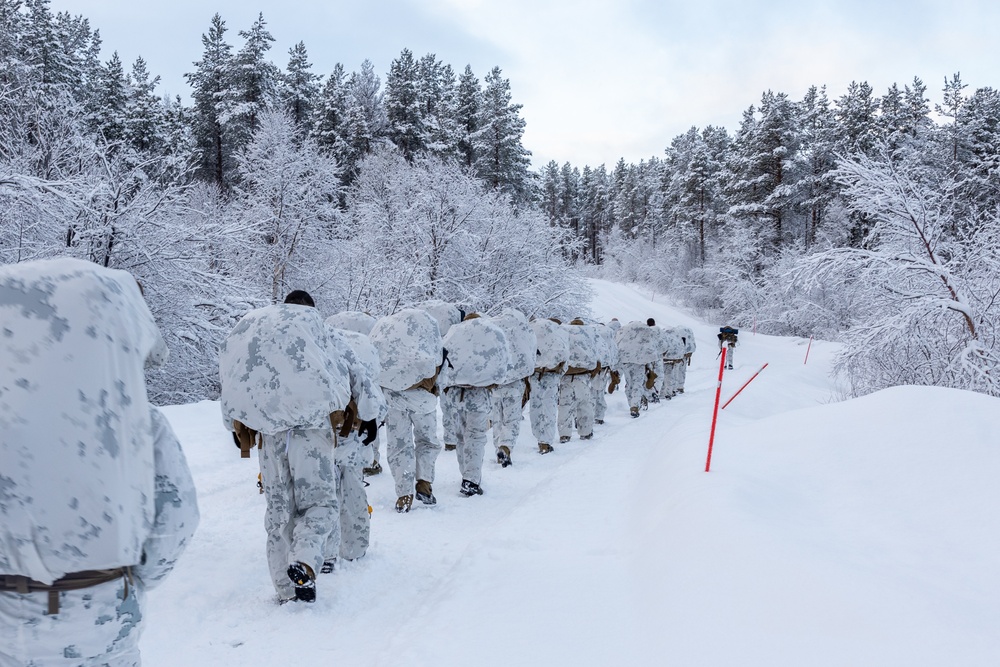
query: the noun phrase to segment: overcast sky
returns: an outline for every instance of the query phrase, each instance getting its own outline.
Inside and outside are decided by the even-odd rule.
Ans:
[[[391,61],[406,47],[419,57],[430,52],[459,72],[469,63],[481,81],[493,66],[500,66],[527,123],[523,145],[532,152],[535,167],[552,160],[577,166],[606,164],[610,168],[623,156],[628,163],[662,155],[672,138],[693,126],[720,125],[735,133],[743,111],[769,89],[800,99],[810,85],[826,85],[832,100],[843,94],[851,81],[868,81],[880,96],[893,81],[901,86],[921,77],[933,102],[938,102],[944,79],[959,71],[970,89],[1000,86],[1000,3],[996,0],[580,0],[369,0],[51,0],[52,10],[85,15],[102,34],[105,60],[116,50],[128,66],[140,54],[161,78],[161,92],[188,96],[184,75],[202,55],[201,38],[216,11],[225,20],[235,52],[242,43],[237,33],[248,28],[261,11],[275,40],[270,59],[283,69],[290,46],[304,40],[315,72],[325,75],[340,61],[348,71],[357,70],[364,59],[370,59],[384,82]]]

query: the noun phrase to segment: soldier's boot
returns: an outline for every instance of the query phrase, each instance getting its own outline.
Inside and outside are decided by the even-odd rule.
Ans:
[[[565,443],[570,441],[571,437],[572,436],[564,435],[560,437],[560,443]]]
[[[379,462],[375,461],[371,466],[363,468],[363,475],[368,476],[372,476],[380,474],[382,472],[382,468]]]
[[[648,401],[646,397],[642,397],[640,400],[640,406],[642,410],[648,410]]]
[[[479,484],[467,480],[463,480],[460,488],[460,492],[463,496],[470,497],[474,495],[482,495],[483,491]]]
[[[639,407],[637,406],[634,406],[630,407],[630,416],[633,418],[638,418],[639,416]]]
[[[334,572],[336,559],[331,559],[329,560],[325,560],[321,566],[320,573],[324,574],[328,574]]]
[[[417,480],[416,485],[416,491],[415,495],[416,499],[424,504],[431,505],[436,504],[436,499],[432,492],[432,487],[431,483],[425,480]]]
[[[497,458],[497,461],[504,469],[512,464],[509,447],[505,445],[501,445],[498,449],[496,454]]]
[[[580,438],[582,440],[588,440],[592,439],[593,435],[593,433],[589,433],[591,434],[581,435]]]
[[[316,596],[315,574],[310,566],[298,561],[287,568],[287,575],[294,585],[295,589],[295,599],[299,601],[308,602],[315,602]]]
[[[413,495],[403,495],[398,498],[396,502],[395,508],[398,513],[405,513],[409,511],[412,505],[413,499]]]
[[[552,446],[547,443],[540,442],[538,445],[538,449],[540,454],[545,454],[550,453],[554,450]]]
[[[458,448],[456,444],[446,443],[444,446],[444,450],[447,451],[454,451]]]
[[[649,400],[653,403],[658,403],[660,402],[660,398],[658,393],[654,391],[654,392],[651,393],[650,398]]]
[[[604,424],[604,420],[602,419],[595,419],[595,424],[602,425]]]

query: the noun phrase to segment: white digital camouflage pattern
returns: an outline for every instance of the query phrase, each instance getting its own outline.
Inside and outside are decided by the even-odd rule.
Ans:
[[[369,505],[363,477],[363,467],[370,463],[371,453],[368,446],[363,445],[357,434],[353,433],[345,438],[339,438],[335,453],[335,472],[339,510],[339,521],[336,521],[324,548],[324,561],[331,561],[339,558],[349,560],[357,559],[365,555],[370,541],[370,515],[368,511]]]
[[[446,387],[452,386],[483,387],[501,384],[508,370],[509,360],[506,338],[502,329],[488,319],[476,318],[464,321],[451,327],[443,342],[444,348],[448,350],[447,370],[442,372],[442,385]]]
[[[646,364],[661,359],[661,341],[657,330],[653,327],[649,327],[645,322],[633,321],[621,327],[616,336],[616,341],[619,353],[619,364]]]
[[[426,311],[437,321],[440,335],[443,337],[447,335],[450,327],[462,321],[462,314],[460,310],[456,305],[441,300],[433,299],[414,304],[414,308],[418,308]]]
[[[607,389],[610,382],[610,368],[603,368],[591,381],[594,406],[594,417],[595,421],[603,421],[606,415],[607,409],[607,400],[606,402]]]
[[[443,440],[445,444],[457,446],[462,437],[459,425],[457,412],[453,403],[442,398],[440,402]]]
[[[287,574],[288,566],[298,561],[308,565],[318,574],[323,562],[326,543],[339,517],[336,481],[334,470],[334,435],[328,421],[325,429],[294,429],[276,434],[264,434],[259,457],[266,502],[265,519],[267,561],[274,586],[281,600],[294,598],[294,587]]]
[[[366,335],[351,331],[329,328],[328,333],[332,344],[337,352],[344,360],[348,368],[351,396],[357,406],[358,411],[357,418],[361,421],[375,420],[379,422],[384,420],[388,410],[384,394],[378,383],[380,375],[380,365],[377,351]]]
[[[621,325],[620,321],[615,318],[614,317],[607,325],[610,330],[611,330],[612,334],[616,334],[620,329],[622,325]]]
[[[560,364],[566,365],[569,360],[569,334],[565,327],[548,319],[537,319],[529,322],[536,336],[537,354],[535,365],[536,370],[557,368]]]
[[[328,317],[325,322],[328,327],[355,332],[368,336],[376,323],[376,319],[367,313],[359,311],[342,311]]]
[[[615,330],[608,326],[603,324],[598,324],[596,327],[598,333],[604,343],[603,351],[604,355],[600,359],[602,367],[613,369],[617,368],[619,361],[619,355],[617,343],[615,337]]]
[[[546,372],[537,372],[529,377],[530,388],[529,411],[532,433],[535,438],[539,443],[552,444],[556,441],[558,410],[558,395],[562,373]]]
[[[405,309],[378,320],[368,336],[378,351],[381,365],[380,386],[399,392],[408,389],[420,382],[435,375],[442,359],[442,340],[436,320],[423,309]]]
[[[289,304],[276,304],[248,312],[231,332],[220,351],[221,402],[224,424],[232,431],[234,419],[259,432],[273,435],[294,428],[320,428],[329,424],[329,415],[346,407],[350,398],[349,371],[344,359],[331,346],[322,317],[314,307]]]
[[[167,350],[134,279],[127,272],[107,270],[82,260],[61,259],[0,266],[0,574],[23,575],[47,584],[67,573],[137,564],[155,519],[153,431],[144,375],[146,362],[163,360]]]
[[[389,410],[386,420],[386,456],[394,481],[397,497],[413,494],[417,478],[433,484],[436,460],[441,449],[437,436],[437,420],[436,415],[437,397],[421,387],[398,392],[390,389],[385,390]]]
[[[484,387],[467,387],[449,387],[442,395],[441,402],[451,402],[456,416],[457,429],[460,434],[456,452],[459,470],[463,479],[479,484],[482,476],[482,466],[492,406],[491,390]]]
[[[571,325],[564,325],[569,335],[569,355],[568,366],[578,368],[591,370],[596,368],[599,360],[600,338],[595,326],[586,324],[582,325]]]
[[[558,429],[560,437],[571,436],[575,426],[580,436],[587,436],[593,433],[594,417],[594,403],[590,374],[564,375],[560,382],[558,397]]]
[[[538,344],[534,331],[523,314],[516,310],[507,309],[501,315],[489,319],[503,331],[507,343],[509,359],[507,371],[503,380],[500,384],[507,384],[522,380],[532,373],[536,366]]]
[[[194,532],[199,519],[194,485],[181,447],[162,414],[148,403],[143,372],[145,364],[162,361],[167,354],[162,339],[132,276],[79,260],[57,259],[0,267],[0,460],[0,574],[22,575],[46,583],[75,571],[133,566],[133,581],[126,594],[124,579],[60,594],[60,613],[47,616],[48,594],[0,592],[0,665],[139,664],[138,641],[144,590],[159,584],[169,573]]]
[[[696,343],[693,331],[689,327],[683,326],[675,327],[684,340],[685,348],[685,355],[692,355],[696,350]]]
[[[646,364],[624,363],[620,363],[620,373],[626,396],[630,408],[640,408],[642,396],[647,396],[648,392],[645,388],[646,376]]]
[[[491,417],[493,433],[493,443],[496,450],[501,446],[507,446],[512,452],[519,436],[521,423],[523,416],[523,398],[526,387],[525,378],[495,388],[492,393],[493,411]]]

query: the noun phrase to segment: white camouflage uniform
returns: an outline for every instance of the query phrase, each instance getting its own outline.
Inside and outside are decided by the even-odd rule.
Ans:
[[[558,392],[561,378],[569,358],[569,334],[563,326],[549,319],[537,319],[530,323],[536,337],[538,348],[534,372],[529,378],[530,393],[529,404],[529,412],[533,435],[539,444],[550,445],[555,442],[557,430],[558,408]]]
[[[570,340],[568,369],[560,382],[558,398],[558,428],[560,440],[570,437],[575,427],[581,438],[588,438],[593,434],[594,418],[594,400],[592,382],[592,375],[599,362],[599,335],[594,325],[572,324],[566,326]]]
[[[462,313],[456,305],[437,299],[433,299],[418,303],[414,307],[424,310],[434,318],[437,322],[442,339],[446,336],[451,326],[459,323],[462,319]],[[445,445],[457,445],[461,437],[461,431],[458,424],[457,417],[452,402],[441,400],[440,405],[442,416],[443,437]]]
[[[370,514],[362,469],[372,461],[369,446],[364,444],[358,433],[359,423],[373,420],[377,423],[384,421],[387,414],[387,403],[378,382],[380,375],[378,353],[366,335],[359,332],[335,329],[328,317],[327,326],[332,340],[346,360],[350,374],[351,395],[358,411],[348,436],[338,435],[334,458],[339,515],[327,540],[324,552],[326,562],[341,558],[352,560],[365,556],[370,540]]]
[[[597,324],[596,326],[601,344],[600,349],[600,355],[601,369],[592,380],[594,406],[594,416],[595,422],[603,422],[606,415],[607,407],[606,395],[611,379],[611,373],[618,370],[618,355],[617,346],[614,339],[614,330],[603,324]]]
[[[57,593],[58,613],[49,615],[49,593],[0,591],[0,665],[139,665],[139,643],[145,592],[166,578],[193,534],[199,519],[194,485],[181,447],[164,416],[148,403],[143,366],[166,360],[164,343],[132,275],[79,260],[59,259],[0,266],[0,580],[12,583],[29,579],[46,586],[73,573],[131,567],[129,583],[123,576],[87,588]]]
[[[661,358],[659,337],[655,329],[640,321],[633,321],[621,327],[616,335],[616,341],[619,353],[619,365],[625,386],[626,397],[633,413],[639,409],[643,397],[648,396],[648,391],[645,387],[647,369],[652,362]]]
[[[405,309],[379,320],[370,333],[371,341],[378,351],[381,367],[380,381],[388,406],[386,421],[386,455],[394,481],[397,498],[413,494],[417,480],[433,483],[435,475],[435,464],[441,448],[437,435],[437,397],[431,390],[432,381],[438,374],[443,349],[438,324],[432,316],[422,309]]]
[[[675,327],[666,327],[660,329],[662,340],[662,354],[664,370],[664,376],[661,393],[666,398],[671,398],[677,395],[681,386],[680,379],[681,370],[685,365],[684,355],[685,345],[682,336]]]
[[[495,449],[505,446],[512,452],[519,436],[524,406],[524,394],[526,390],[526,378],[534,371],[537,354],[537,337],[522,313],[513,309],[504,311],[500,316],[490,319],[503,330],[508,344],[509,365],[503,382],[493,390],[493,412],[492,416],[493,442]]]
[[[457,456],[462,479],[477,484],[481,482],[482,464],[492,408],[491,390],[505,378],[509,364],[508,344],[503,330],[489,319],[475,318],[466,320],[451,327],[443,343],[449,352],[447,370],[441,374],[444,391],[441,402],[448,402],[456,413],[459,438]]]
[[[262,435],[259,461],[266,501],[265,523],[269,572],[280,599],[294,598],[295,588],[287,573],[289,566],[298,562],[308,565],[318,575],[323,564],[325,543],[339,517],[334,461],[334,434],[331,427],[331,414],[346,409],[351,396],[349,370],[346,361],[331,341],[319,312],[313,307],[291,304],[278,304],[248,312],[229,335],[220,352],[221,400],[224,423],[231,429],[236,420]]]

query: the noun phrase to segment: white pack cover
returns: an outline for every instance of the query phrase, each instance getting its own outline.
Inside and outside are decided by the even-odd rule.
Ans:
[[[349,370],[345,361],[330,343],[323,320],[316,308],[294,304],[277,304],[249,311],[230,333],[220,351],[221,404],[224,422],[230,430],[234,419],[255,430],[270,435],[294,428],[321,428],[329,425],[329,413],[344,409],[350,400]]]
[[[342,330],[357,332],[366,336],[368,335],[376,322],[375,318],[367,313],[359,311],[342,311],[325,319],[327,326]]]
[[[440,335],[443,337],[447,334],[450,327],[462,321],[462,315],[460,309],[455,305],[442,300],[432,299],[417,304],[413,307],[427,311],[438,323]]]
[[[591,324],[576,325],[570,324],[563,324],[569,335],[569,356],[568,367],[591,369],[596,368],[599,361],[600,337],[595,326]]]
[[[490,320],[483,318],[476,318],[464,321],[451,327],[443,343],[448,353],[447,372],[442,374],[444,387],[461,386],[484,387],[503,384],[509,364],[508,344],[503,330]]]
[[[662,348],[660,336],[656,328],[648,326],[644,321],[633,321],[621,327],[616,336],[616,341],[618,346],[620,363],[647,364],[662,358]]]
[[[525,316],[518,310],[508,309],[502,312],[500,316],[495,317],[490,320],[503,330],[508,345],[509,363],[503,384],[511,383],[531,375],[535,368],[537,353],[537,341],[535,333],[529,325]]]
[[[613,318],[607,325],[615,336],[622,326],[620,321],[616,318]]]
[[[166,359],[165,344],[133,277],[128,272],[107,269],[82,260],[63,258],[0,266],[0,574],[23,575],[48,584],[68,572],[139,564],[143,544],[154,522],[154,438],[143,367]]]
[[[434,376],[442,359],[442,340],[436,320],[424,309],[411,308],[402,310],[378,320],[368,336],[378,352],[381,365],[380,386],[396,391],[403,391],[426,379]]]
[[[358,408],[358,418],[362,421],[375,420],[380,421],[384,419],[388,410],[386,400],[379,384],[381,369],[377,351],[366,334],[330,327],[328,317],[327,326],[330,339],[343,354],[349,369],[352,396]]]
[[[693,331],[689,327],[683,326],[678,326],[676,329],[684,339],[685,345],[685,354],[693,354],[696,350],[696,344]]]
[[[669,359],[674,360],[683,358],[685,350],[685,346],[681,336],[675,327],[658,327],[661,338],[661,349],[664,359]]]
[[[601,350],[600,360],[603,367],[610,368],[618,367],[619,355],[617,344],[615,340],[615,331],[609,326],[602,324],[597,324],[596,327],[603,344]]]
[[[565,327],[549,319],[535,319],[530,324],[536,336],[538,354],[535,363],[536,368],[554,369],[560,364],[567,364],[569,360],[569,334]]]

